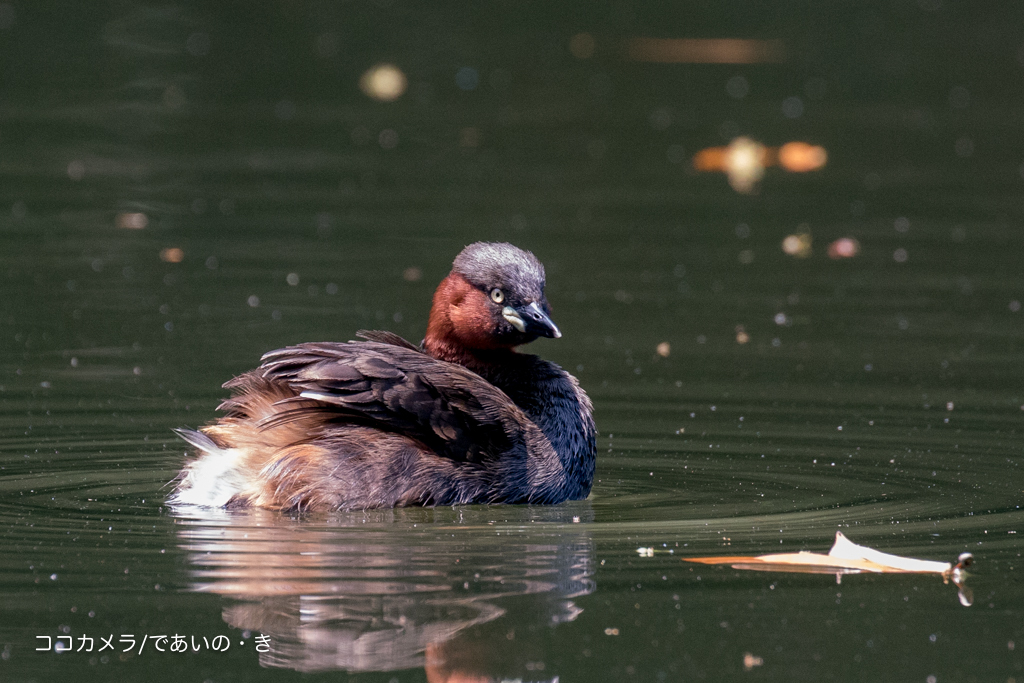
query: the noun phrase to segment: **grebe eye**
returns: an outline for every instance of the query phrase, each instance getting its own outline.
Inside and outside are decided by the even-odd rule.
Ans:
[[[490,297],[494,302],[499,304],[503,302],[505,298],[504,294],[501,289],[497,288],[493,288],[490,293]]]

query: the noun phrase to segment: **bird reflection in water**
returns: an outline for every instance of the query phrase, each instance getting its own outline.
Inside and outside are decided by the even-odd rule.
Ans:
[[[423,667],[429,681],[555,680],[558,674],[544,664],[549,640],[547,629],[575,619],[582,611],[573,600],[593,592],[593,543],[586,530],[592,513],[587,501],[550,508],[492,507],[406,509],[333,514],[301,519],[261,510],[194,509],[178,516],[180,546],[189,553],[191,589],[226,596],[222,619],[230,626],[271,636],[271,651],[260,654],[260,665],[302,671],[389,671]]]

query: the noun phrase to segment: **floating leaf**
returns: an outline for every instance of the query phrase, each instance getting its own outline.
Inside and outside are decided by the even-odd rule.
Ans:
[[[968,553],[961,554],[956,565],[946,562],[915,559],[886,553],[854,543],[837,530],[834,544],[828,554],[815,553],[807,551],[751,556],[721,556],[682,558],[688,562],[707,564],[727,564],[735,569],[803,573],[835,574],[838,582],[842,574],[865,573],[939,573],[947,581],[951,580],[960,590],[960,600],[966,606],[972,602],[970,591],[963,586],[967,568],[973,563],[973,556]]]

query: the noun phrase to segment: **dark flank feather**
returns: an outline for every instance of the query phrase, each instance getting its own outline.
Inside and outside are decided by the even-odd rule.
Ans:
[[[420,351],[421,349],[406,340],[397,334],[387,331],[373,330],[360,330],[356,332],[356,336],[368,341],[377,342],[398,346],[415,351]]]
[[[284,384],[300,398],[315,402],[309,409],[319,411],[327,404],[336,416],[402,434],[421,443],[438,455],[457,461],[479,462],[504,457],[524,458],[528,455],[557,462],[553,449],[541,431],[504,393],[476,374],[464,368],[431,358],[419,351],[379,342],[352,342],[343,344],[305,344],[270,352],[264,356],[260,371],[267,381]]]

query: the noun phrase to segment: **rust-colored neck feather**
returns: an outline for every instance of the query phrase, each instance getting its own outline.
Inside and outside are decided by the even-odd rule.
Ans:
[[[472,369],[490,364],[494,361],[484,357],[493,356],[494,351],[511,349],[511,345],[499,342],[495,337],[495,321],[488,296],[457,273],[450,273],[440,284],[434,294],[424,345],[427,352],[435,358],[461,364]]]

